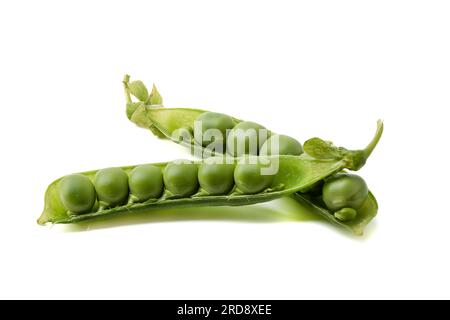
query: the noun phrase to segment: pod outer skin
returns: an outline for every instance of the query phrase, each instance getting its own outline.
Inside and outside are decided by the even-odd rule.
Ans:
[[[234,190],[231,194],[211,196],[196,194],[187,198],[171,198],[165,191],[159,199],[150,199],[142,203],[136,203],[129,201],[125,204],[111,208],[94,210],[85,214],[75,215],[69,213],[60,200],[58,190],[58,183],[62,178],[58,179],[49,185],[46,192],[44,210],[38,221],[39,224],[52,223],[72,223],[104,216],[129,213],[135,211],[149,210],[159,208],[191,206],[232,206],[252,204],[269,201],[280,197],[287,196],[300,191],[306,191],[317,182],[342,170],[346,167],[346,162],[342,160],[330,161],[318,160],[306,156],[281,156],[263,157],[273,162],[277,159],[279,167],[278,172],[275,176],[271,186],[262,192],[250,195],[244,194],[238,190]],[[92,180],[98,170],[81,173]],[[128,166],[120,168],[129,174],[136,166]],[[152,165],[159,166],[162,170],[168,163],[158,163]],[[243,159],[233,158],[233,162],[237,163]]]

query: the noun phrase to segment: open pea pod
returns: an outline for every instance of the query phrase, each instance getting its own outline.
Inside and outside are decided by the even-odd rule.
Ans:
[[[120,172],[112,178],[99,179],[99,170],[76,174],[77,179],[82,179],[85,186],[82,190],[78,189],[71,196],[77,199],[82,195],[87,195],[88,200],[84,201],[82,212],[75,213],[64,204],[65,194],[67,188],[63,182],[63,177],[51,183],[46,192],[44,210],[38,221],[39,224],[54,223],[73,223],[98,217],[113,216],[119,214],[130,214],[141,211],[147,211],[158,208],[204,206],[229,206],[246,205],[269,201],[280,197],[292,195],[297,192],[306,192],[318,182],[344,169],[350,169],[354,162],[347,159],[315,159],[305,154],[301,156],[282,156],[260,157],[226,158],[227,164],[233,166],[232,181],[236,185],[225,194],[213,195],[198,187],[198,180],[190,182],[196,191],[187,196],[181,195],[174,195],[168,167],[170,163],[163,163],[153,164],[152,167],[160,169],[164,176],[163,190],[158,198],[151,198],[141,202],[130,192],[120,203],[110,204],[105,204],[101,197],[105,184],[115,185],[117,180],[129,182],[129,178],[136,168],[142,166],[129,166],[115,169]],[[241,172],[244,165],[254,165],[269,171],[260,175],[256,173]],[[261,190],[251,189],[255,175],[257,180],[261,181],[263,175],[271,176],[270,180],[265,179],[265,184]],[[196,162],[189,162],[191,167],[200,167],[206,164],[207,160]],[[116,196],[111,191],[118,193],[117,188],[108,187],[108,199]],[[186,177],[185,173],[180,173],[173,180],[178,182],[181,177]],[[126,185],[118,188],[124,190],[132,190]],[[197,171],[195,171],[193,179],[197,179]],[[212,181],[221,181],[213,177]],[[93,190],[87,193],[86,189]]]
[[[209,112],[205,110],[185,108],[164,108],[162,105],[162,98],[154,85],[151,95],[141,93],[148,93],[145,85],[140,81],[129,82],[130,78],[127,74],[123,80],[127,104],[127,108],[126,112],[129,119],[137,125],[141,127],[149,129],[156,135],[162,138],[166,138],[189,147],[193,150],[202,150],[201,157],[214,155],[215,150],[208,149],[192,137],[189,139],[180,139],[181,130],[194,130],[196,120],[202,115]],[[377,132],[373,140],[365,149],[353,151],[340,147],[335,147],[331,142],[323,140],[319,138],[312,138],[305,142],[304,149],[309,155],[317,159],[323,159],[334,160],[345,159],[348,164],[348,168],[352,170],[357,170],[362,167],[376,146],[380,139],[383,131],[383,124],[381,120],[378,120],[377,127]],[[233,117],[228,117],[232,120],[229,126],[237,126],[244,121]],[[140,102],[132,102],[131,95],[139,98]],[[226,153],[228,149],[224,148],[221,152]],[[274,133],[267,130],[269,136]],[[256,155],[261,151],[259,146]],[[302,150],[297,154],[302,154]]]

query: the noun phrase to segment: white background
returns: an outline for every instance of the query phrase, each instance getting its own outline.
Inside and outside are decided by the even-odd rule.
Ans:
[[[0,75],[1,117],[0,298],[268,298],[450,298],[450,282],[448,185],[450,81],[450,3],[443,1],[68,1],[15,1],[0,2]],[[87,227],[40,227],[35,223],[42,209],[45,189],[52,180],[69,173],[112,166],[171,160],[186,156],[186,152],[171,143],[157,140],[146,130],[138,128],[127,120],[121,82],[124,72],[158,86],[167,107],[195,107],[219,111],[264,124],[271,129],[304,140],[317,135],[349,148],[363,147],[373,135],[377,118],[384,118],[386,128],[381,143],[361,172],[380,202],[379,215],[362,239],[349,236],[324,222],[285,222],[283,208],[274,204],[231,210],[230,219],[208,219],[190,210],[182,221],[183,210],[154,218],[125,219],[91,224]]]

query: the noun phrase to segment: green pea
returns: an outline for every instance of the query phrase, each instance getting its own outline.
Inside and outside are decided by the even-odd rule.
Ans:
[[[268,139],[265,142],[262,146],[259,154],[262,155],[295,155],[295,156],[303,154],[303,149],[301,143],[295,139],[291,137],[285,135],[281,135],[275,134],[277,135],[273,135]]]
[[[109,206],[113,207],[124,203],[127,199],[129,194],[128,181],[128,176],[122,169],[118,168],[107,168],[98,171],[95,176],[94,183],[96,191],[98,195],[99,200],[106,203]]]
[[[162,193],[164,188],[163,185],[163,179],[162,170],[158,167],[151,165],[142,165],[133,169],[130,174],[129,181],[129,185],[132,196],[133,194],[140,202],[145,201],[151,198],[158,198]]]
[[[235,124],[232,118],[225,114],[213,112],[205,112],[196,118],[196,121],[201,124],[201,137],[197,132],[195,137],[198,143],[201,143],[203,147],[207,146],[218,139],[222,145],[226,139],[227,130],[232,129]],[[215,132],[211,130],[218,130]],[[220,135],[220,137],[217,136]]]
[[[368,187],[364,180],[360,177],[353,174],[339,173],[326,180],[323,189],[323,199],[328,209],[333,211],[337,211],[343,208],[351,208],[358,210],[366,200],[368,196]]]
[[[242,164],[237,164],[234,173],[234,178],[237,188],[245,194],[253,194],[258,193],[262,191],[271,186],[273,181],[274,177],[273,175],[263,175],[261,171],[263,167],[259,164],[244,163]]]
[[[334,213],[335,218],[343,222],[346,222],[354,220],[356,218],[357,212],[355,209],[351,208],[344,208]]]
[[[198,165],[193,163],[180,161],[174,161],[166,165],[163,176],[164,182],[166,189],[176,196],[181,197],[188,197],[192,195],[197,192],[198,188]]]
[[[236,125],[230,132],[227,139],[227,152],[231,155],[237,157],[241,156],[245,154],[258,155],[260,149],[270,134],[270,132],[264,127],[254,122],[244,121]]]
[[[80,174],[73,174],[65,177],[60,180],[59,185],[59,192],[60,198],[65,208],[76,214],[84,213],[90,211],[94,204],[96,200],[96,195],[94,187],[92,183],[88,177],[84,175]]]
[[[198,179],[201,187],[211,195],[224,195],[229,193],[234,186],[234,164],[220,163],[209,162],[205,162],[200,165],[198,175]]]

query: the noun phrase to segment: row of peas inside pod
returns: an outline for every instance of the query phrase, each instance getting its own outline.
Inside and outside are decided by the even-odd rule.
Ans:
[[[208,158],[200,164],[186,160],[179,160],[163,165],[146,164],[137,166],[132,169],[112,168],[101,169],[91,176],[83,174],[74,174],[63,177],[59,183],[59,196],[64,207],[72,214],[82,214],[98,210],[129,204],[152,201],[182,198],[236,194],[246,194],[250,195],[263,192],[271,187],[276,173],[264,174],[264,168],[268,165],[263,163],[260,158],[251,158],[256,161],[247,161],[243,160],[241,164],[233,159],[227,162],[226,158],[222,157]]]
[[[112,208],[126,207],[128,211],[138,204],[152,204],[169,203],[175,199],[211,199],[213,205],[215,200],[222,197],[225,202],[244,197],[244,204],[267,201],[282,195],[277,193],[284,192],[288,194],[301,189],[310,189],[316,202],[321,203],[335,214],[336,218],[342,221],[350,221],[356,217],[357,210],[367,199],[368,189],[363,179],[358,176],[340,173],[319,181],[312,172],[306,173],[307,167],[298,157],[287,156],[283,158],[245,157],[236,162],[235,158],[217,157],[207,159],[200,163],[191,162],[186,160],[179,160],[164,164],[147,164],[129,168],[109,168],[86,174],[74,174],[63,177],[57,184],[58,195],[66,215],[79,215],[107,211]],[[292,176],[292,171],[299,175],[304,174],[304,180]],[[271,165],[282,158],[280,167],[276,168]]]
[[[243,121],[237,122],[231,116],[221,113],[207,111],[200,114],[194,121],[192,126],[184,126],[173,131],[171,135],[171,139],[188,145],[192,144],[196,144],[211,151],[211,153],[218,154],[226,153],[234,157],[240,157],[246,155],[301,155],[303,152],[302,144],[295,139],[287,135],[275,134],[268,130],[263,126],[257,123],[249,121]]]
[[[162,108],[162,98],[154,85],[150,94],[142,81],[138,80],[130,82],[127,74],[123,81],[127,103],[126,113],[128,118],[138,126],[150,129],[154,134],[161,138],[167,138],[187,146],[197,146],[212,152],[202,153],[200,157],[207,155],[228,154],[234,157],[240,157],[246,155],[301,155],[303,151],[302,144],[290,136],[274,133],[258,123],[250,121],[243,121],[226,114],[197,109],[181,108]],[[131,96],[138,98],[139,102],[133,102]]]

